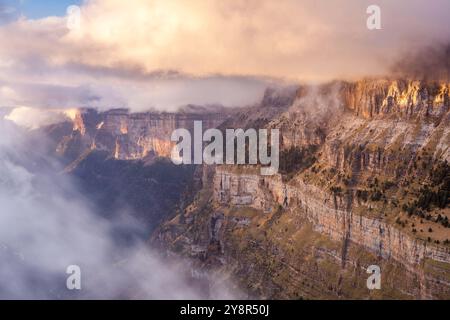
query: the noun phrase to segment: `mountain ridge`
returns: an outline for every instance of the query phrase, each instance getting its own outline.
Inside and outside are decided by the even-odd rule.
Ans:
[[[174,210],[167,213],[152,235],[152,243],[170,252],[191,258],[199,269],[211,271],[220,279],[234,277],[251,298],[449,298],[450,242],[449,208],[450,114],[449,83],[407,80],[368,79],[356,82],[339,81],[317,86],[301,86],[287,90],[268,89],[260,103],[225,114],[215,113],[145,113],[133,114],[121,109],[100,113],[90,110],[75,115],[71,132],[58,141],[57,153],[70,163],[82,154],[81,150],[103,151],[114,161],[147,161],[151,158],[168,157],[173,146],[169,136],[174,129],[184,127],[192,130],[193,120],[204,120],[204,128],[257,128],[281,129],[280,173],[272,177],[260,177],[251,166],[201,166],[196,168],[196,180]],[[385,275],[384,290],[372,292],[365,287],[365,268],[371,264],[380,264]]]

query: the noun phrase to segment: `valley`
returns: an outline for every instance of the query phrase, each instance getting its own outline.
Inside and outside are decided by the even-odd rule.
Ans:
[[[122,109],[101,112],[91,109],[77,110],[68,122],[44,128],[53,141],[56,154],[66,165],[65,173],[76,177],[95,202],[107,212],[127,205],[147,227],[149,243],[167,254],[188,258],[196,270],[204,270],[211,286],[230,281],[248,298],[273,299],[450,299],[450,148],[450,104],[449,83],[399,79],[367,79],[355,82],[336,81],[321,85],[268,89],[259,104],[220,112],[141,113],[135,114]],[[272,176],[261,176],[259,165],[173,165],[168,158],[175,143],[170,140],[172,131],[180,127],[194,131],[194,121],[202,121],[204,129],[217,128],[222,131],[232,128],[280,129],[280,172]],[[368,290],[366,267],[379,264],[382,275],[382,290]]]

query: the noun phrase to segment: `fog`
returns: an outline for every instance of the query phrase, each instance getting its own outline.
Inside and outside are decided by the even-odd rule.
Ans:
[[[301,87],[301,94],[294,102],[290,108],[290,112],[300,112],[306,114],[308,117],[308,121],[316,123],[335,117],[336,115],[344,110],[343,104],[341,100],[340,91],[342,83],[338,82],[334,82],[324,86],[310,85]]]
[[[406,53],[392,65],[391,69],[394,76],[420,80],[443,81],[450,82],[450,42],[444,42],[442,43],[438,43],[433,46],[425,47],[418,50],[412,51]]]
[[[120,217],[113,220],[106,220],[97,215],[92,206],[82,195],[82,190],[77,190],[70,177],[62,173],[59,164],[45,154],[45,137],[17,127],[11,121],[0,121],[0,299],[74,299],[78,298],[171,299],[224,298],[233,297],[226,286],[219,285],[209,288],[206,279],[195,279],[191,277],[191,271],[185,261],[179,261],[174,258],[163,258],[142,239],[136,235],[145,234],[144,230],[124,212]],[[67,290],[66,285],[66,270],[69,265],[78,265],[81,269],[81,290]]]

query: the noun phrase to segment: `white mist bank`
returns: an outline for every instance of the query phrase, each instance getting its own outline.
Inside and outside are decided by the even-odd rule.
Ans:
[[[99,217],[71,181],[70,177],[57,173],[58,165],[44,155],[39,153],[39,145],[46,143],[41,137],[32,139],[11,122],[0,120],[0,299],[63,299],[82,298],[195,299],[207,297],[196,281],[189,277],[189,269],[184,265],[182,269],[179,262],[162,260],[148,245],[138,239],[133,239],[130,244],[121,244],[120,229],[143,230],[125,215],[119,220],[110,221]],[[66,268],[70,265],[78,265],[81,269],[81,290],[69,291],[66,287]],[[210,293],[212,298],[228,298],[232,297],[226,287],[218,287]]]

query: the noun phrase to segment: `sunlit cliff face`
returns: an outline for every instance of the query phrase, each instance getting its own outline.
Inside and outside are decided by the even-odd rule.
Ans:
[[[68,109],[63,111],[64,115],[66,115],[70,120],[75,121],[75,120],[77,116],[78,114],[79,116],[80,111],[77,109]]]
[[[442,82],[422,80],[423,81],[404,79],[398,80],[376,79],[364,80],[351,83],[342,90],[342,97],[344,105],[349,108],[356,111],[358,115],[370,118],[379,114],[397,113],[405,115],[412,115],[422,111],[425,114],[429,114],[446,112],[446,108],[449,104],[450,83],[446,82]]]
[[[122,134],[127,134],[128,132],[128,125],[125,121],[121,121],[120,128],[121,135]]]
[[[399,81],[393,81],[391,85],[389,86],[387,95],[395,98],[398,105],[405,107],[412,104],[416,106],[420,99],[421,100],[426,97],[431,96],[433,105],[442,105],[447,96],[448,96],[450,85],[449,83],[436,83],[432,84],[434,88],[430,87],[424,90],[422,86],[420,81],[406,81],[406,83],[400,84]]]

